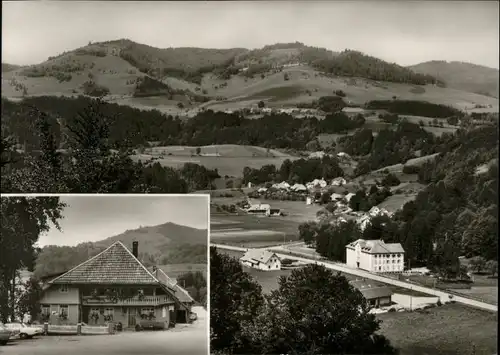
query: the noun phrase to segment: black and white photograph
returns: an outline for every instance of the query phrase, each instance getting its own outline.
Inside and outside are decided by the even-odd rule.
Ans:
[[[281,354],[307,355],[334,354],[422,354],[491,355],[497,353],[498,259],[498,219],[499,1],[268,1],[2,1],[2,111],[1,194],[161,194],[204,196],[208,205],[205,226],[196,225],[195,207],[167,209],[160,220],[131,218],[135,197],[124,198],[117,208],[96,207],[89,210],[107,221],[64,225],[77,199],[56,213],[57,204],[28,210],[37,215],[37,229],[24,232],[18,219],[9,220],[13,227],[2,227],[2,238],[22,235],[29,243],[2,245],[0,268],[3,288],[0,304],[3,325],[22,324],[1,331],[7,343],[0,351],[19,354],[77,351],[107,354],[157,354],[209,352],[218,355]],[[106,248],[137,260],[161,285],[135,287],[136,291],[156,289],[154,305],[122,303],[112,311],[109,304],[83,304],[90,288],[67,282],[80,274],[89,283],[96,274],[85,269]],[[78,289],[80,303],[50,303],[45,293],[60,287]],[[197,228],[209,235],[204,254],[184,234],[184,227]],[[158,301],[170,295],[168,285],[186,290],[172,293],[194,299],[190,307]],[[42,287],[37,297],[22,289],[27,282]],[[138,215],[152,217],[161,209],[140,208]],[[124,212],[119,224],[111,223],[113,210]],[[72,334],[49,335],[57,329],[71,329]],[[46,307],[29,312],[25,302]],[[203,345],[201,323],[208,321]],[[87,337],[81,335],[100,331],[106,335]],[[164,331],[149,331],[161,322]],[[111,266],[105,274],[123,269]],[[32,333],[20,332],[29,325]]]
[[[0,318],[2,353],[20,355],[96,354],[109,355],[137,354],[154,355],[165,354],[206,355],[208,351],[207,274],[209,211],[208,195],[108,195],[16,196],[8,195],[1,198],[2,215],[0,265]]]

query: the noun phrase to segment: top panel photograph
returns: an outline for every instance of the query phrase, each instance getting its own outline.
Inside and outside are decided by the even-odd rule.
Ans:
[[[498,116],[498,20],[496,3],[388,3],[262,2],[186,3],[176,2],[7,2],[2,3],[2,193],[185,193],[216,190],[223,194],[232,189],[250,189],[270,182],[296,184],[300,189],[319,178],[326,181],[345,176],[349,182],[383,180],[389,171],[411,187],[401,186],[401,192],[418,191],[429,177],[415,177],[420,167],[440,160],[455,149],[455,141],[473,141],[476,135],[483,135],[473,147],[465,147],[458,153],[463,163],[471,153],[484,147],[495,149],[488,132],[494,132]],[[474,158],[473,168],[490,166],[492,157],[486,153]]]

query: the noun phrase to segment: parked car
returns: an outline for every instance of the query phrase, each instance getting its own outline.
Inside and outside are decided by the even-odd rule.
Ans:
[[[37,327],[32,327],[22,323],[14,322],[16,323],[6,323],[5,326],[9,330],[17,333],[21,339],[27,339],[32,338],[37,335],[41,335],[43,332],[41,328]]]
[[[135,329],[136,331],[149,330],[164,330],[166,326],[164,322],[157,321],[153,320],[141,320],[137,325],[136,323]]]
[[[3,324],[0,324],[0,345],[6,345],[8,342],[11,336],[11,331],[6,328]]]

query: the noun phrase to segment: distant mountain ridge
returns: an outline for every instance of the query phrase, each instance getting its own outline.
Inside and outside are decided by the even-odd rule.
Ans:
[[[408,67],[415,72],[434,76],[446,82],[448,87],[460,90],[491,96],[498,98],[499,92],[499,71],[500,70],[476,64],[456,61],[446,62],[448,61],[430,61],[418,64]]]
[[[147,265],[162,264],[195,264],[206,263],[208,239],[208,230],[189,227],[171,223],[167,223],[155,226],[143,227],[132,230],[128,230],[118,235],[110,237],[100,241],[83,243],[73,247],[69,246],[57,246],[53,245],[45,246],[41,251],[37,259],[35,274],[40,277],[68,270],[86,260],[96,255],[117,241],[120,241],[132,251],[132,241],[139,241],[139,259]]]
[[[205,108],[224,109],[233,103],[246,101],[251,104],[260,100],[274,102],[278,105],[293,105],[312,101],[340,90],[346,93],[346,100],[361,105],[373,99],[400,97],[407,99],[438,101],[453,105],[473,106],[488,99],[477,96],[492,95],[491,74],[469,70],[472,76],[465,84],[456,74],[435,76],[434,65],[406,67],[379,59],[355,50],[333,51],[328,49],[309,46],[299,42],[268,45],[258,49],[233,48],[227,49],[216,49],[187,47],[179,48],[158,48],[125,39],[94,43],[50,57],[45,62],[35,65],[19,67],[2,73],[2,96],[18,99],[23,97],[48,95],[65,96],[103,96],[108,101],[143,109],[156,109],[175,116]],[[447,81],[451,81],[451,87],[462,91],[446,91]]]

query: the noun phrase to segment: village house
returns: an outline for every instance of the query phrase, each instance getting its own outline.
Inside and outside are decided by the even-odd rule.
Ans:
[[[391,289],[387,286],[380,284],[375,283],[373,280],[367,280],[363,279],[361,280],[355,280],[349,282],[352,286],[359,290],[370,306],[378,308],[382,306],[386,306],[392,303],[391,297],[393,293]]]
[[[270,213],[271,207],[269,204],[262,204],[258,203],[260,204],[254,204],[249,207],[246,211],[247,213],[252,214],[266,214]]]
[[[43,287],[43,294],[40,301],[42,318],[51,324],[75,324],[83,322],[92,325],[96,324],[100,325],[106,322],[121,322],[124,328],[135,327],[143,318],[163,322],[167,328],[172,323],[188,323],[192,303],[184,296],[184,292],[153,274],[138,260],[138,242],[134,242],[132,252],[124,245],[118,241],[102,252],[61,275],[51,279]]]
[[[245,266],[265,271],[272,271],[281,270],[281,261],[279,257],[275,253],[265,250],[253,249],[249,249],[240,259],[240,263]]]
[[[290,183],[289,185],[286,181],[282,181],[284,182],[274,184],[273,183],[272,188],[280,190],[288,190],[290,187]]]
[[[317,188],[317,187],[324,188],[328,185],[326,181],[323,179],[314,179],[314,180],[306,184],[307,189],[311,190]]]
[[[400,243],[385,243],[381,240],[367,240],[359,239],[346,246],[346,263],[349,267],[358,268],[372,272],[389,273],[400,273],[404,271],[404,250]]]

